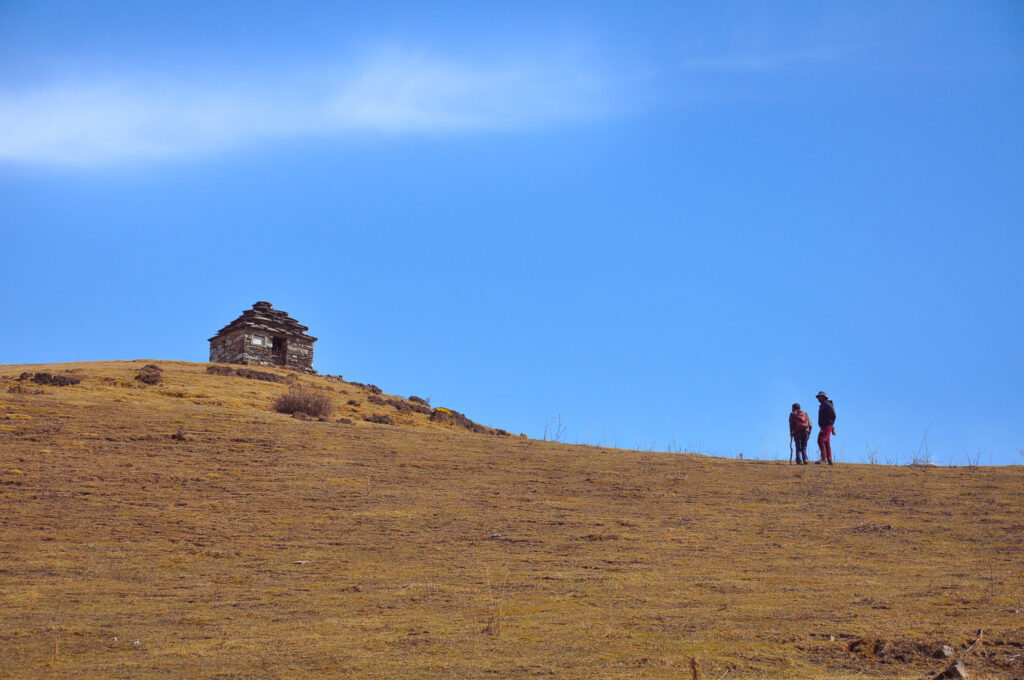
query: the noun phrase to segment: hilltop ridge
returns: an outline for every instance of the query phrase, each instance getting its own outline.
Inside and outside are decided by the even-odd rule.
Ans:
[[[42,392],[40,383],[32,378],[38,373],[84,380],[75,389],[78,394],[94,395],[98,399],[113,395],[114,403],[124,403],[130,394],[132,402],[163,410],[183,405],[261,411],[273,411],[273,401],[290,387],[302,387],[325,392],[331,404],[330,420],[385,423],[434,430],[465,429],[482,434],[509,435],[506,431],[477,424],[458,411],[443,406],[434,408],[415,395],[407,397],[386,394],[376,385],[347,381],[340,376],[310,374],[283,367],[139,359],[132,361],[108,361],[65,364],[22,365],[0,377],[0,390],[18,394]],[[148,366],[153,366],[152,383],[138,376]]]
[[[0,366],[0,643],[0,677],[451,678],[455,677],[690,678],[694,659],[707,678],[930,678],[954,660],[963,661],[972,679],[1024,677],[1023,468],[917,468],[840,464],[832,468],[569,445],[527,439],[477,424],[475,428],[417,401],[335,378],[253,367],[283,382],[239,376],[234,366],[155,360]],[[294,384],[327,393],[334,410],[324,421],[276,413],[272,402]],[[37,373],[79,378],[78,384],[39,384]],[[159,382],[137,379],[151,363]],[[392,426],[365,420],[387,415]]]

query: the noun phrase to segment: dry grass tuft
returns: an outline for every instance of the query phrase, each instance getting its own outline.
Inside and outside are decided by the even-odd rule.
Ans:
[[[274,409],[280,413],[296,414],[300,413],[311,417],[326,417],[331,413],[332,407],[330,397],[324,392],[299,386],[291,386],[286,393],[278,397],[274,402]]]

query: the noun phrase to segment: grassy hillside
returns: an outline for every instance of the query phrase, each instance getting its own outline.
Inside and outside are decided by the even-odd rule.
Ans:
[[[206,364],[138,361],[0,367],[0,678],[528,678],[924,678],[950,663],[935,656],[943,643],[950,645],[974,678],[1024,678],[1024,468],[919,468],[837,464],[831,468],[564,445],[467,429],[465,424],[396,405],[405,402],[341,380],[266,369],[288,383],[208,373]],[[273,412],[272,401],[295,383],[325,391],[335,408],[328,420],[307,420]],[[55,387],[17,378],[24,372],[79,376],[80,383]],[[150,386],[134,378],[146,363],[158,364],[162,381]],[[373,415],[389,415],[395,425],[366,423]]]

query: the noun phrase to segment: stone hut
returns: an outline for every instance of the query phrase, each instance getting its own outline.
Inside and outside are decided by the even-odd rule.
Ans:
[[[269,302],[259,301],[210,339],[210,362],[271,366],[285,366],[312,373],[313,346],[317,338],[307,335],[308,327],[302,325],[283,311],[275,310]]]

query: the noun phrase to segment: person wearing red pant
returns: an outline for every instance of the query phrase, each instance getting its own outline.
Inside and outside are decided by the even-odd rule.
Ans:
[[[820,460],[816,462],[819,464],[827,462],[828,465],[833,465],[833,461],[831,449],[830,438],[834,431],[834,424],[836,419],[836,415],[834,405],[831,399],[829,399],[824,391],[820,391],[816,396],[819,402],[818,422],[819,430],[817,441],[820,453]]]

